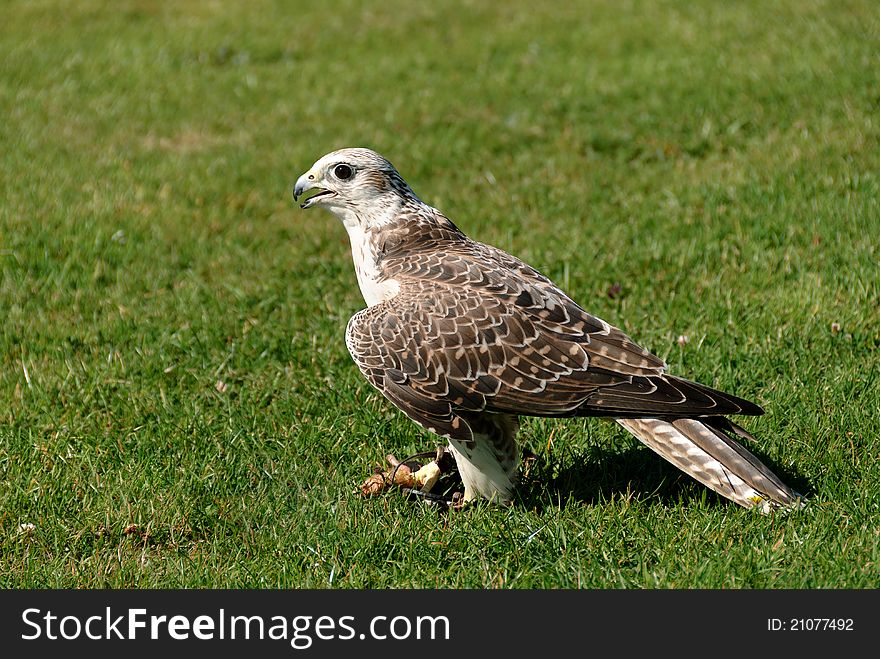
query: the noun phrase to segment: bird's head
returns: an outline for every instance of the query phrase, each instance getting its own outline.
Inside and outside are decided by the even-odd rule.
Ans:
[[[365,228],[382,222],[407,202],[420,202],[390,162],[375,152],[364,148],[345,148],[325,155],[296,181],[293,191],[294,202],[308,192],[314,192],[301,203],[301,208],[306,209],[316,206],[325,208],[341,219],[348,226],[360,226]]]

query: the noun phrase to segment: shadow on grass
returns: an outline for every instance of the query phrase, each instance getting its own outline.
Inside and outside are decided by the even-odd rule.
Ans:
[[[732,505],[727,499],[707,488],[649,450],[638,445],[622,449],[592,448],[580,453],[534,457],[526,461],[515,504],[541,512],[548,507],[564,507],[572,503],[597,504],[621,498],[656,499],[670,506],[680,503],[695,505],[705,500],[709,506]],[[755,454],[790,487],[808,497],[812,492],[808,482],[798,474],[780,467],[763,456]]]
[[[565,450],[548,455],[537,455],[525,448],[519,483],[514,498],[514,505],[539,512],[549,508],[563,508],[572,504],[596,505],[619,499],[657,500],[670,507],[678,504],[689,505],[727,506],[735,504],[706,487],[650,450],[640,445],[616,448],[592,447],[580,452]],[[448,452],[445,472],[429,496],[451,501],[453,493],[463,493],[463,483]],[[814,493],[808,481],[797,473],[779,466],[764,456],[748,447],[753,453],[794,490],[809,498]],[[434,453],[430,451],[404,460],[415,471]]]

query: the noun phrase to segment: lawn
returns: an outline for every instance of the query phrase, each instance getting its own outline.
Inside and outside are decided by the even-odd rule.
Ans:
[[[588,2],[310,3],[129,0],[114,2],[4,2],[0,47],[0,587],[131,587],[865,588],[880,586],[880,17],[876,2]],[[800,513],[764,516],[739,508],[691,481],[608,421],[527,420],[521,437],[537,456],[511,509],[483,505],[448,514],[393,494],[364,499],[357,488],[387,452],[403,456],[437,444],[365,383],[345,350],[347,318],[362,307],[344,228],[327,212],[301,212],[291,201],[292,182],[325,152],[344,146],[370,146],[389,158],[424,200],[441,209],[471,236],[512,252],[544,271],[588,310],[619,326],[670,363],[671,372],[753,399],[767,415],[740,421],[759,438],[753,449],[811,501]]]

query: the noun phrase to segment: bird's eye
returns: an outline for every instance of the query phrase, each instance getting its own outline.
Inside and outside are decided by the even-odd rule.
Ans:
[[[339,164],[335,166],[333,171],[336,178],[340,180],[346,180],[350,179],[354,175],[354,171],[350,165],[344,164]]]

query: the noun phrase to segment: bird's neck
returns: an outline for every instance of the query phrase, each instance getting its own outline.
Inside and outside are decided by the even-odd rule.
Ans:
[[[377,230],[395,221],[399,216],[402,209],[409,203],[393,195],[387,196],[355,209],[347,206],[329,208],[341,221],[350,234],[353,230],[369,231]]]
[[[359,286],[368,307],[392,299],[400,289],[399,282],[382,269],[382,260],[389,252],[416,248],[426,238],[437,240],[438,235],[463,236],[453,223],[435,209],[418,200],[408,200],[372,214],[349,217],[340,216],[348,233],[351,245],[352,257]]]

